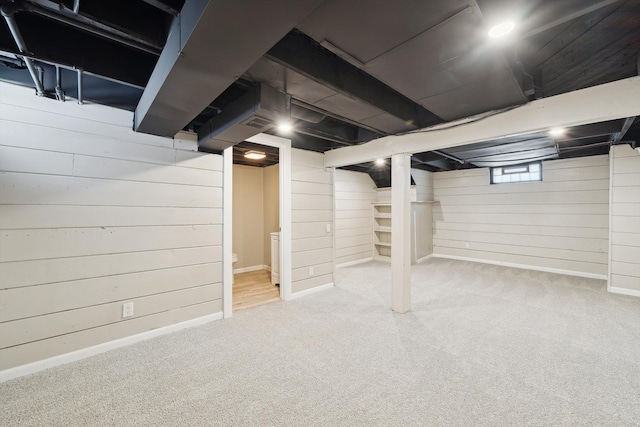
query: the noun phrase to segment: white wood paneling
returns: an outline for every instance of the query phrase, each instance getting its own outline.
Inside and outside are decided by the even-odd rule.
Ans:
[[[584,158],[543,162],[543,182],[490,185],[488,169],[465,170],[434,173],[434,254],[503,262],[589,274],[606,275],[608,265],[609,199],[608,159],[606,155]]]
[[[33,96],[30,90],[0,83],[0,289],[0,369],[6,369],[221,311],[222,207],[222,163],[221,156],[177,150],[172,139],[134,133],[131,129],[132,113],[100,106],[58,102]],[[134,301],[134,318],[121,319],[123,301]]]
[[[292,180],[291,184],[292,200],[292,251],[291,259],[292,275],[292,293],[296,293],[333,282],[333,255],[334,213],[333,203],[334,195],[333,173],[324,170],[324,154],[296,149],[292,149]],[[314,273],[310,275],[310,267],[313,267]]]
[[[210,187],[157,183],[86,178],[67,176],[4,172],[0,172],[0,184],[1,204],[15,204],[24,205],[29,204],[97,206],[127,206],[194,207],[222,207],[221,197],[222,193],[222,187]]]
[[[219,237],[222,232],[221,224],[214,225],[170,226],[128,227],[109,227],[62,229],[37,229],[3,230],[0,235],[0,262],[82,256],[103,254],[159,250],[164,249],[210,246],[220,244]]]
[[[222,208],[157,207],[90,206],[46,205],[0,205],[0,229],[71,228],[96,227],[164,226],[181,225],[213,225],[222,223]]]
[[[11,322],[0,323],[0,333],[6,341],[7,346],[12,346],[40,340],[55,336],[62,335],[121,321],[122,311],[122,305],[119,301],[102,304],[85,307],[75,310],[68,310],[36,317],[25,318]],[[127,300],[135,303],[134,317],[142,317],[169,310],[177,306],[182,307],[200,303],[205,301],[218,299],[222,297],[222,288],[220,283],[211,285],[206,285],[136,298],[132,298]]]
[[[433,173],[428,171],[417,169],[411,169],[411,175],[414,180],[416,188],[416,201],[430,201],[434,199],[434,188],[433,183],[434,177]]]
[[[0,370],[6,369],[96,345],[181,322],[206,316],[212,313],[220,313],[222,309],[222,299],[211,300],[184,307],[180,307],[150,315],[104,325],[94,328],[32,342],[16,346],[0,349]]]
[[[377,202],[376,186],[368,174],[364,173],[337,169],[335,173],[335,226],[336,230],[335,245],[335,261],[337,265],[372,257],[373,253],[373,215],[371,204]]]
[[[222,261],[222,246],[209,246],[203,247],[109,254],[22,261],[0,263],[0,275],[4,289],[53,283],[131,273],[157,270]]]
[[[108,301],[123,301],[171,291],[218,283],[222,281],[222,271],[221,262],[189,266],[111,276],[80,280],[44,285],[16,288],[3,291],[3,303],[0,313],[0,322],[3,322],[102,304]],[[28,305],[23,303],[29,301]]]
[[[0,170],[11,172],[21,172],[54,175],[71,175],[73,170],[74,156],[70,154],[47,151],[34,150],[12,147],[0,146]]]
[[[611,147],[611,232],[611,262],[609,284],[609,290],[640,296],[640,153],[626,144]]]

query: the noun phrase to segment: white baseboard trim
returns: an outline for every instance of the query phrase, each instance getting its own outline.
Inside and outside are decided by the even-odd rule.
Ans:
[[[341,268],[351,266],[368,262],[373,260],[373,257],[369,257],[365,258],[353,261],[343,263],[339,264],[336,264],[336,268]]]
[[[565,275],[603,280],[607,280],[607,275],[602,273],[602,275],[577,271],[543,267],[537,266],[505,262],[472,258],[449,255],[433,254],[432,257],[435,258],[451,259],[496,265],[513,268],[533,270]]]
[[[635,290],[623,288],[615,287],[609,287],[607,292],[618,294],[637,297],[640,297],[640,290]]]
[[[263,265],[256,265],[252,266],[235,269],[233,270],[233,274],[236,274],[250,272],[256,271],[263,270],[265,266]]]
[[[432,258],[435,255],[431,254],[426,256],[422,258],[421,258],[416,261],[416,264],[419,264]]]
[[[303,297],[319,292],[335,287],[333,282],[322,285],[305,290],[293,293],[290,295],[289,300],[291,300]]]
[[[271,272],[271,266],[266,265],[262,265],[262,269],[267,271],[270,272]]]
[[[115,349],[160,336],[181,330],[209,323],[223,318],[223,312],[213,314],[170,325],[122,338],[74,351],[35,362],[0,371],[0,383],[13,379],[83,359]]]

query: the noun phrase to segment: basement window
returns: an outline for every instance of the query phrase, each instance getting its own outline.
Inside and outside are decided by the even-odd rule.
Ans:
[[[540,161],[525,164],[496,167],[491,167],[491,184],[522,182],[538,181],[542,181],[542,165]]]

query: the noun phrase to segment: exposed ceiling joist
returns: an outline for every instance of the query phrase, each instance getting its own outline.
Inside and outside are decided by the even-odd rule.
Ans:
[[[442,119],[406,97],[324,48],[305,34],[296,31],[290,33],[267,52],[266,56],[270,59],[305,76],[347,96],[354,97],[418,127],[427,126],[442,122]]]
[[[640,76],[639,76],[534,101],[522,106],[492,115],[471,118],[402,135],[384,137],[360,145],[332,150],[325,154],[325,165],[329,167],[337,167],[389,157],[398,153],[417,153],[454,147],[499,138],[504,136],[543,131],[555,127],[567,127],[618,119],[640,115]]]
[[[237,0],[232,2],[221,0],[187,0],[180,13],[174,20],[169,37],[136,110],[134,127],[135,131],[171,137],[185,126],[236,80],[270,48],[318,5],[322,0],[280,0],[276,8],[272,2],[257,2],[249,0]],[[224,60],[211,60],[211,58],[224,58]]]
[[[566,1],[560,2],[553,2],[549,4],[552,6],[547,6],[547,10],[551,7],[552,11],[538,10],[536,15],[540,15],[546,20],[544,25],[537,25],[527,31],[520,34],[516,40],[521,40],[529,38],[548,30],[566,23],[615,3],[619,3],[621,0],[603,0],[594,2],[590,0],[586,6],[584,1]],[[569,10],[560,17],[553,8],[558,6],[559,4]],[[549,19],[549,17],[555,17],[555,19]]]
[[[628,117],[625,121],[622,128],[620,132],[613,134],[612,139],[613,143],[618,142],[622,140],[634,122],[635,121],[635,117]]]
[[[160,0],[142,0],[146,3],[174,16],[178,14],[180,11],[170,5]]]

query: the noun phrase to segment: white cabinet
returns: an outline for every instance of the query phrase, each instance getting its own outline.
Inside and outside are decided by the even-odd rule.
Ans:
[[[280,284],[280,273],[279,275],[280,267],[280,259],[279,240],[280,232],[270,232],[271,238],[271,281],[272,285]]]
[[[413,264],[432,254],[432,215],[431,202],[411,202],[411,260]],[[374,222],[373,231],[374,259],[391,261],[391,226],[392,212],[390,203],[373,203],[373,214]]]

